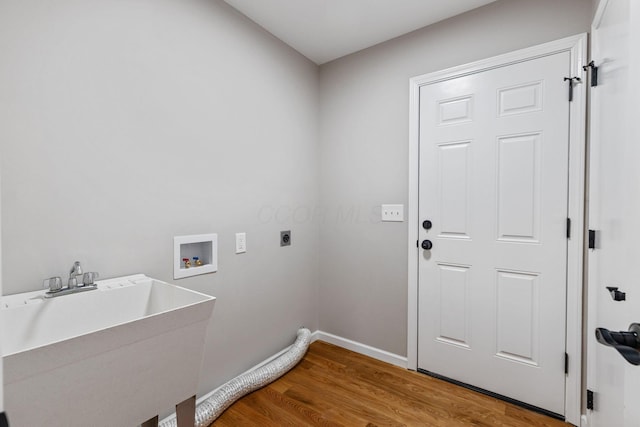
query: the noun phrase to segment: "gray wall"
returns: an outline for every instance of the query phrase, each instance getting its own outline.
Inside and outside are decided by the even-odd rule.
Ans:
[[[361,215],[324,218],[320,244],[320,330],[344,337],[401,355],[406,355],[407,317],[407,248],[407,223],[381,223],[375,213],[381,203],[408,203],[409,78],[415,76],[587,31],[590,27],[592,2],[588,0],[502,0],[322,66],[320,70],[321,124],[320,164],[321,204],[326,212],[355,211]]]
[[[78,0],[0,1],[0,146],[2,181],[2,259],[4,292],[9,294],[40,289],[44,277],[67,274],[74,260],[81,260],[86,271],[97,270],[106,278],[141,272],[172,282],[173,236],[213,232],[219,235],[219,272],[175,282],[218,297],[209,333],[200,393],[204,393],[292,343],[299,325],[317,329],[318,220],[295,220],[292,207],[314,207],[318,201],[318,67],[218,0],[148,0],[126,1]],[[247,232],[248,253],[235,255],[235,232]],[[292,247],[279,248],[279,230],[293,229]]]

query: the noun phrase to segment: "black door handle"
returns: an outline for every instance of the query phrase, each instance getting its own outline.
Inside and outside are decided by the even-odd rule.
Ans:
[[[421,243],[421,247],[425,250],[431,250],[433,246],[432,242],[429,240],[425,240]]]
[[[595,334],[598,342],[604,345],[613,347],[630,363],[634,365],[640,365],[640,324],[636,323],[632,323],[629,327],[629,331],[614,332],[604,328],[596,328]]]

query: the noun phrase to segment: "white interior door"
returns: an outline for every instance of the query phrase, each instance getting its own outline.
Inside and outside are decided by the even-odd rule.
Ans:
[[[3,328],[5,327],[0,320],[0,425],[1,427],[3,422],[6,422],[6,416],[4,413],[4,391],[3,368],[3,361],[1,355],[3,354],[1,349],[2,345],[2,337],[4,337],[4,332]],[[1,260],[2,258],[0,253],[0,296],[4,295],[3,294],[2,285],[2,266]]]
[[[589,279],[588,366],[587,387],[595,393],[594,410],[590,412],[589,425],[599,427],[640,427],[640,367],[627,363],[615,349],[596,343],[594,331],[597,327],[618,331],[626,331],[631,323],[640,321],[640,283],[635,266],[640,258],[640,252],[635,225],[640,217],[640,147],[638,135],[640,84],[638,80],[640,69],[640,4],[634,0],[613,0],[600,2],[592,33],[593,60],[598,66],[598,86],[592,88],[589,222],[589,229],[599,230],[596,249],[589,251]],[[615,286],[626,293],[626,301],[614,301],[606,286]]]
[[[570,74],[571,60],[569,52],[560,52],[521,62],[463,75],[422,86],[420,90],[420,155],[419,210],[420,221],[429,220],[433,228],[420,230],[420,242],[431,241],[433,248],[422,251],[419,260],[418,320],[418,368],[532,405],[564,416],[567,258],[567,229],[569,138],[569,114],[568,83],[563,79]]]
[[[4,391],[3,368],[3,361],[1,356],[0,359],[0,427],[4,421],[6,424],[6,416],[4,413]],[[0,255],[0,296],[4,295],[3,294],[2,287],[2,276],[1,253]],[[4,332],[3,328],[5,327],[1,321],[0,323],[0,337],[3,337],[4,336]],[[0,338],[0,356],[2,355],[2,339]]]

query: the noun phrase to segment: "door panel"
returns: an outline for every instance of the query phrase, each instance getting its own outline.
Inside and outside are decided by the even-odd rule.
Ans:
[[[539,317],[539,274],[504,271],[497,271],[497,342],[496,355],[507,359],[524,363],[534,366],[538,366],[539,346],[539,335],[538,331]],[[517,329],[512,325],[518,325]]]
[[[498,240],[504,241],[539,242],[540,210],[540,148],[542,137],[541,133],[523,135],[498,137],[498,159],[497,163],[498,199]]]
[[[438,144],[438,168],[440,185],[438,189],[440,205],[439,217],[441,220],[440,237],[461,238],[470,238],[468,230],[469,208],[469,181],[471,177],[469,172],[471,148],[469,140],[460,142]]]
[[[436,339],[442,342],[447,343],[465,348],[469,348],[468,339],[469,326],[467,313],[468,303],[468,280],[469,267],[461,266],[439,264],[439,276],[438,274],[440,301],[438,306],[439,310],[439,332]]]
[[[499,98],[498,107],[499,116],[503,117],[509,115],[527,113],[542,110],[542,93],[543,91],[542,82],[535,82],[522,84],[507,88],[499,89],[498,94]]]
[[[420,90],[420,220],[432,220],[433,228],[420,231],[420,238],[433,241],[433,249],[422,251],[419,261],[418,322],[418,368],[425,370],[564,415],[564,356],[565,350],[568,177],[569,107],[566,84],[563,79],[570,71],[570,53],[562,52],[422,86]]]

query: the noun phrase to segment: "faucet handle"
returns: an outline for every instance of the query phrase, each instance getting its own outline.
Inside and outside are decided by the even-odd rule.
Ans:
[[[62,281],[61,277],[57,276],[53,277],[51,277],[43,281],[43,287],[47,287],[49,290],[49,292],[57,292],[61,290],[62,288]]]
[[[99,276],[98,272],[87,272],[83,274],[83,285],[87,286],[88,285],[93,285],[95,279],[99,278]]]

